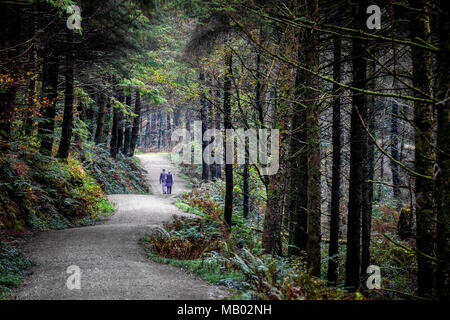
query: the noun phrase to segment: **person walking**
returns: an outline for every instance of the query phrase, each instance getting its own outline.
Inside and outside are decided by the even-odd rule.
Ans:
[[[166,182],[167,192],[168,194],[172,194],[173,178],[173,176],[170,171],[167,174]]]
[[[166,184],[167,178],[167,174],[165,169],[163,169],[161,174],[160,175],[160,183],[162,186],[163,195],[164,194],[166,194],[167,190]]]

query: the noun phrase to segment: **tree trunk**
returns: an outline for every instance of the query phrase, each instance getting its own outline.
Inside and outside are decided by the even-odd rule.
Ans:
[[[32,41],[32,46],[30,58],[31,58],[31,67],[30,71],[35,75],[39,74],[40,68],[40,62],[38,56],[38,42],[36,39]],[[24,133],[26,137],[31,136],[34,132],[35,128],[33,116],[33,112],[31,110],[27,112],[26,118],[23,125]],[[33,3],[33,13],[31,25],[31,33],[34,34],[39,30],[39,15],[37,14],[40,5],[37,1]],[[35,77],[31,77],[29,81],[29,88],[28,97],[31,102],[36,97],[37,89],[37,82]]]
[[[6,50],[1,50],[4,52],[0,52],[0,60],[6,59],[0,65],[0,73],[13,80],[8,85],[4,85],[0,92],[0,152],[7,152],[9,148],[11,140],[11,133],[17,90],[17,71],[16,62],[12,58],[17,55],[16,51],[10,49],[21,39],[17,39],[17,35],[21,36],[20,25],[21,27],[20,16],[14,11],[0,3],[0,9],[1,13],[0,20],[0,27],[2,31],[0,37],[1,40],[0,45],[2,49],[9,48]]]
[[[450,69],[450,24],[448,19],[449,15],[449,1],[442,1],[439,27],[440,47],[440,52],[438,55],[438,59],[440,74],[439,73],[437,95],[438,101],[446,101],[441,103],[437,106],[438,114],[438,133],[437,146],[438,150],[437,163],[439,169],[436,182],[437,197],[437,258],[441,261],[438,265],[437,280],[437,295],[440,300],[450,300],[450,138],[450,102],[448,98],[450,87],[450,74],[448,70]]]
[[[83,102],[79,102],[77,105],[77,110],[80,121],[86,124],[87,120],[87,113],[86,108]],[[75,137],[75,144],[81,148],[82,148],[82,142],[83,144],[82,138],[80,134],[76,134]]]
[[[307,105],[307,114],[306,118],[307,122],[308,166],[308,195],[307,210],[308,214],[307,221],[307,231],[308,235],[307,244],[307,267],[312,270],[312,275],[320,277],[321,265],[321,169],[320,146],[320,118],[318,101],[319,83],[318,77],[308,72],[306,80],[306,84],[305,101]],[[306,57],[306,64],[313,70],[318,73],[319,71],[319,37],[318,32],[313,32],[307,31],[305,37],[305,42],[308,47]],[[307,3],[307,15],[310,21],[318,21],[319,17],[319,13],[318,0],[309,0]]]
[[[73,34],[70,30],[67,36],[68,45],[66,57],[65,84],[65,90],[64,113],[62,127],[62,131],[59,148],[58,152],[57,157],[61,159],[67,159],[69,155],[72,137],[73,121],[73,114],[74,92],[74,78],[75,58],[72,45],[73,41]]]
[[[264,221],[264,225],[262,243],[265,253],[271,254],[277,256],[282,255],[282,242],[281,233],[285,201],[285,193],[288,155],[289,137],[289,125],[291,121],[292,113],[292,101],[295,94],[295,77],[294,70],[289,64],[282,64],[280,72],[280,95],[279,104],[273,107],[271,111],[273,115],[273,128],[279,130],[279,169],[276,174],[272,174],[268,177],[267,196],[267,204],[266,215]],[[284,54],[293,60],[298,54],[296,36],[293,28],[289,28],[286,32],[282,43]]]
[[[353,104],[351,116],[350,147],[351,147],[350,164],[350,177],[348,211],[347,248],[345,278],[345,286],[352,290],[358,290],[360,281],[361,235],[362,192],[365,176],[365,164],[367,153],[367,136],[361,118],[366,121],[366,95],[357,92],[353,92]],[[360,38],[352,40],[352,51],[351,51],[353,70],[353,86],[357,88],[366,89],[366,76],[367,60],[362,54],[364,51],[363,42]],[[355,28],[362,30],[365,28],[365,12],[367,8],[367,0],[356,3],[356,11],[357,11]]]
[[[94,140],[96,145],[98,145],[102,143],[104,127],[105,123],[105,114],[106,106],[109,102],[109,96],[108,98],[103,94],[105,93],[100,92],[97,97],[96,103],[97,103],[98,108],[97,123],[95,136]]]
[[[243,177],[243,217],[244,219],[248,219],[249,215],[249,187],[249,163],[248,165],[249,159],[247,154],[246,159],[246,163],[244,164]]]
[[[116,108],[114,108],[113,117],[113,122],[111,135],[110,146],[110,154],[112,158],[116,159],[117,155],[118,131],[119,114],[119,112]]]
[[[166,143],[166,150],[170,151],[171,145],[171,137],[172,129],[171,118],[171,114],[168,110],[167,112],[167,115],[166,120],[167,118],[166,125],[166,131],[165,133],[167,145]]]
[[[202,93],[200,99],[201,108],[200,111],[200,115],[202,123],[202,129],[201,127],[202,133],[202,180],[207,182],[210,178],[210,170],[209,165],[205,162],[204,158],[205,154],[204,155],[205,150],[209,144],[209,141],[204,141],[203,138],[205,134],[208,129],[208,103],[206,97],[204,93]],[[202,86],[204,86],[205,77],[203,72],[200,72],[199,79]]]
[[[138,138],[139,132],[139,126],[141,118],[141,99],[140,92],[136,91],[136,97],[134,113],[138,116],[133,119],[133,129],[132,127],[130,146],[129,155],[132,156],[134,155]]]
[[[362,195],[362,226],[361,231],[362,233],[361,238],[362,242],[361,253],[361,274],[365,275],[370,264],[370,252],[371,230],[373,199],[373,183],[368,181],[373,181],[374,177],[374,143],[366,133],[367,141],[367,160],[365,166],[366,167],[365,174],[365,181],[363,182]],[[375,124],[374,120],[375,114],[375,98],[372,94],[368,99],[367,108],[368,112],[367,117],[367,127],[372,136],[374,136],[374,130]],[[376,83],[375,79],[376,67],[374,59],[369,61],[369,78],[371,79],[368,84],[369,90],[376,91]]]
[[[113,116],[113,122],[111,135],[110,148],[110,154],[112,158],[116,159],[119,151],[120,145],[118,144],[122,141],[120,141],[120,131],[119,133],[120,127],[120,123],[121,119],[120,117],[121,111],[114,107]],[[125,98],[122,91],[120,91],[117,95],[118,100],[123,103]]]
[[[130,147],[131,135],[132,128],[131,127],[130,120],[130,116],[126,115],[125,114],[124,125],[124,136],[123,151],[123,155],[128,156],[130,152],[129,151]],[[131,95],[127,95],[126,98],[126,104],[131,111],[132,99]]]
[[[44,61],[44,65],[42,85],[43,96],[47,98],[49,102],[41,108],[41,113],[44,121],[40,123],[38,132],[41,137],[40,152],[46,155],[52,155],[52,149],[54,140],[53,135],[55,126],[56,106],[56,102],[58,95],[58,82],[59,66],[58,55],[55,49],[48,48],[46,51],[46,55]]]
[[[256,63],[256,73],[255,96],[255,104],[256,106],[255,121],[261,129],[265,128],[264,109],[265,105],[263,99],[264,88],[263,83],[263,77],[261,69],[262,59],[262,50],[259,48],[257,48]],[[269,181],[268,177],[264,175],[263,180],[266,189],[267,189]],[[262,39],[266,36],[261,29],[260,32],[260,36]]]
[[[216,126],[215,120],[217,115],[215,114],[219,111],[215,110],[218,109],[213,105],[215,104],[211,104],[210,115],[211,127],[213,128],[217,127]],[[212,181],[216,181],[217,175],[217,167],[216,163],[214,163],[209,166],[210,168],[210,177]],[[211,142],[212,144],[215,140],[214,136],[211,140]]]
[[[232,55],[230,52],[226,52],[225,63],[226,73],[224,81],[224,95],[223,99],[224,119],[224,130],[232,129],[232,120],[231,115],[232,111],[231,100],[231,84],[232,66]],[[232,223],[233,203],[233,163],[228,164],[226,161],[225,168],[225,183],[226,187],[225,194],[224,217],[225,222],[227,226],[229,232],[231,232]],[[228,148],[226,139],[224,139],[224,145],[225,157],[226,159],[227,148]]]
[[[379,152],[380,156],[380,164],[379,181],[382,182],[384,181],[384,173],[385,157],[383,153]],[[377,190],[377,202],[379,202],[383,201],[383,185],[379,183]],[[380,133],[381,145],[384,145],[385,141],[385,137],[384,122],[381,127]],[[384,119],[384,115],[383,113],[383,117]]]
[[[117,146],[117,154],[119,154],[119,152],[123,152],[124,136],[124,116],[125,116],[122,110],[119,110],[118,115],[118,127]]]
[[[417,254],[418,270],[418,291],[421,296],[433,296],[434,278],[434,268],[432,260],[423,255],[435,256],[436,213],[433,195],[435,188],[433,177],[434,172],[433,167],[436,156],[433,144],[435,121],[433,104],[415,101],[414,106],[415,146],[415,171],[422,176],[415,176],[416,214],[417,232],[416,230],[417,248],[422,254]],[[425,94],[431,96],[432,90],[432,52],[413,46],[412,47],[413,75],[413,86]],[[411,35],[413,40],[431,43],[430,15],[414,11],[411,15]],[[411,7],[427,11],[428,7],[420,0],[411,0]],[[423,98],[422,94],[416,94],[417,96]]]
[[[398,121],[397,117],[399,113],[398,103],[393,99],[392,104],[391,129],[390,135],[391,143],[391,155],[393,159],[399,161],[398,138],[399,138]],[[401,185],[399,171],[399,165],[392,161],[390,163],[392,175],[393,192],[394,200],[400,202],[401,191],[399,186]],[[394,89],[396,87],[393,85]],[[393,82],[396,83],[396,81]]]
[[[307,152],[305,143],[307,139],[306,124],[306,109],[301,103],[294,103],[294,109],[292,123],[290,147],[290,166],[291,184],[288,193],[288,199],[287,208],[290,215],[290,221],[289,254],[293,255],[297,255],[306,250],[307,242],[307,192],[308,188],[307,163]],[[304,93],[303,88],[306,76],[303,70],[297,69],[296,73],[295,88],[295,96],[294,101],[301,101]],[[298,35],[299,42],[298,57],[299,61],[305,61],[303,48],[300,47],[304,42],[303,36],[304,32]]]
[[[161,150],[163,134],[163,119],[162,112],[161,109],[158,113],[158,147],[158,151],[160,151]]]
[[[342,136],[341,115],[341,103],[339,86],[335,84],[333,87],[333,92],[335,96],[333,103],[333,135],[332,139],[333,147],[332,185],[331,192],[330,217],[330,233],[329,252],[328,271],[327,276],[328,282],[332,285],[337,285],[337,277],[338,265],[340,220],[340,200],[341,196],[340,192],[341,172],[341,140]],[[341,82],[341,65],[340,61],[341,57],[341,38],[335,38],[333,44],[333,59],[334,63],[333,68],[333,79],[336,81]]]
[[[104,126],[103,130],[101,143],[107,145],[108,141],[110,138],[111,129],[113,120],[114,108],[112,105],[112,99],[108,98],[105,111],[105,115]]]

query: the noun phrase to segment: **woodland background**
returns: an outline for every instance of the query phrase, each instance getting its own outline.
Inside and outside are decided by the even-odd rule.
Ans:
[[[177,221],[167,226],[170,239],[142,239],[152,258],[165,263],[184,264],[204,277],[234,288],[242,298],[297,299],[352,299],[369,298],[449,299],[449,244],[449,79],[450,35],[448,1],[425,1],[231,0],[115,1],[21,1],[0,1],[0,238],[6,243],[17,233],[92,223],[100,215],[114,211],[104,195],[112,193],[146,192],[143,176],[133,155],[137,152],[169,152],[174,145],[170,136],[177,128],[191,129],[194,121],[202,120],[202,129],[271,128],[280,129],[280,171],[274,176],[262,176],[258,165],[206,165],[181,167],[194,188],[177,201],[179,208],[202,215],[204,220]],[[10,266],[0,269],[0,285],[7,296],[8,288],[18,284],[29,263],[8,244],[2,244],[1,261],[17,261]],[[381,267],[382,290],[367,290],[368,265]],[[66,27],[68,5],[81,7],[81,30],[71,30]],[[381,29],[367,29],[368,7],[375,4],[381,8]]]

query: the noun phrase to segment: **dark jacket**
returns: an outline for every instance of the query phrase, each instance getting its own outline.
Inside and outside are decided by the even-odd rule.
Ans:
[[[166,179],[166,185],[168,186],[172,186],[173,184],[173,178],[172,174],[168,173]]]
[[[165,183],[167,179],[167,174],[166,172],[162,172],[160,176],[160,183]]]

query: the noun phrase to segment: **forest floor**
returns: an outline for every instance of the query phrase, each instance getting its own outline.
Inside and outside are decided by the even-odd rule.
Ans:
[[[225,288],[209,284],[182,269],[149,261],[138,242],[141,237],[150,233],[157,227],[171,221],[174,215],[189,216],[172,205],[177,195],[187,190],[186,181],[178,177],[176,168],[171,165],[168,155],[162,154],[139,155],[142,166],[148,173],[146,177],[153,195],[110,195],[109,199],[116,205],[116,213],[93,226],[36,233],[23,245],[22,252],[37,264],[31,270],[31,274],[13,294],[16,299],[176,299],[184,300],[197,299],[222,299],[230,294]],[[159,183],[159,174],[163,168],[174,173],[175,181],[172,196],[162,194]],[[78,266],[81,271],[81,289],[69,290],[65,284],[70,276],[67,272],[68,266]]]

